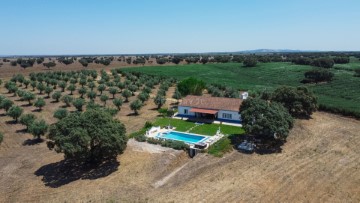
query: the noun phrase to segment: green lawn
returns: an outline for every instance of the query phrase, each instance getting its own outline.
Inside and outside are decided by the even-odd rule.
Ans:
[[[245,68],[240,64],[236,63],[214,64],[193,64],[187,65],[165,66],[139,67],[122,69],[122,70],[140,72],[153,75],[158,75],[182,79],[191,76],[195,76],[203,80],[208,83],[214,83],[227,85],[242,90],[249,90],[254,91],[259,90],[270,89],[270,90],[282,85],[297,86],[304,85],[299,82],[304,78],[304,72],[312,69],[311,66],[296,65],[289,63],[260,63],[256,68]],[[350,64],[337,64],[331,70],[335,75],[334,79],[331,83],[313,85],[315,84],[305,85],[315,92],[318,97],[320,104],[330,107],[334,107],[350,111],[356,112],[360,115],[360,77],[354,77],[354,68],[360,68],[360,63],[358,59],[352,58]]]
[[[229,135],[236,134],[243,134],[244,132],[243,128],[239,127],[225,125],[213,124],[202,124],[204,125],[200,125],[194,128],[190,131],[192,133],[206,135],[211,135],[211,136],[216,134],[216,132],[219,128],[220,127],[222,133],[225,134]]]
[[[164,127],[169,125],[176,127],[176,130],[184,132],[195,126],[196,125],[192,122],[185,121],[183,120],[167,118],[159,118],[152,124],[155,126],[159,126]]]
[[[235,134],[243,134],[244,132],[243,128],[234,126],[221,125],[217,124],[211,124],[195,125],[195,123],[187,121],[177,119],[165,118],[159,118],[152,124],[155,126],[159,126],[163,127],[169,125],[170,121],[170,125],[176,127],[177,132],[178,131],[185,132],[191,129],[189,132],[192,133],[206,135],[211,136],[215,135],[219,127],[221,128],[221,132],[224,134],[230,135]]]
[[[217,157],[222,157],[224,154],[229,152],[232,151],[233,147],[233,146],[230,139],[226,136],[227,137],[224,137],[209,147],[208,152],[210,154]]]

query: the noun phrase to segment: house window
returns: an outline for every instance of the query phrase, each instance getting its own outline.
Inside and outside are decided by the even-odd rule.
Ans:
[[[184,109],[184,114],[188,114],[188,109]]]
[[[222,117],[225,119],[232,119],[232,114],[227,113],[223,113]]]

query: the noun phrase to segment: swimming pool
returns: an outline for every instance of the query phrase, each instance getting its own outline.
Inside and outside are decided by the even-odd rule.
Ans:
[[[157,137],[160,138],[169,139],[173,140],[182,141],[189,144],[195,144],[201,142],[203,142],[208,139],[208,136],[204,136],[200,135],[187,133],[175,131],[172,131],[164,133],[158,135]]]

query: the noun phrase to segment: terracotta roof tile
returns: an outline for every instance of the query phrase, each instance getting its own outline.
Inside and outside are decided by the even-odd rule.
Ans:
[[[189,95],[184,98],[183,99],[179,105],[180,106],[187,106],[196,108],[211,109],[220,110],[239,111],[241,104],[243,100],[238,98],[234,98],[214,97],[209,97],[199,96]]]

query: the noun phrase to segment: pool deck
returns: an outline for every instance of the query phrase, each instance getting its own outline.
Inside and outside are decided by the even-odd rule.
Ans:
[[[145,136],[149,138],[160,139],[168,139],[159,137],[159,133],[160,134],[168,132],[173,131],[176,129],[174,128],[170,129],[162,128],[159,126],[157,127],[153,127],[149,130],[146,132]],[[204,139],[200,142],[197,143],[202,143],[207,144],[207,148],[219,140],[224,136],[222,133],[218,132],[213,136],[210,136],[197,134],[191,133],[187,133],[188,134],[205,137],[207,139]],[[186,143],[192,148],[194,148],[196,143]],[[185,133],[187,132],[184,132],[176,131],[181,133]],[[173,140],[175,139],[170,139]]]

